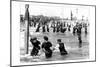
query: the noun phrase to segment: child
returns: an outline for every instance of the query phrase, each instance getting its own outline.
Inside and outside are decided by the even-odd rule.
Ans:
[[[63,55],[67,55],[68,53],[65,49],[64,43],[61,42],[61,39],[58,39],[57,42],[59,45],[60,54]]]

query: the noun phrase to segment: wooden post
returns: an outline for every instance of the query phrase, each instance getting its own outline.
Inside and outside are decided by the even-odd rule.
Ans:
[[[29,21],[30,23],[29,18],[29,12],[28,7],[29,9],[29,4],[26,4],[25,7],[26,11],[25,12],[25,42],[26,54],[28,54],[29,48]]]

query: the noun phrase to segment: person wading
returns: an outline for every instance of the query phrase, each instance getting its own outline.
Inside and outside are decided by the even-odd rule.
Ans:
[[[44,53],[45,51],[45,57],[47,58],[51,58],[52,56],[52,49],[51,51],[52,44],[49,40],[48,42],[48,37],[46,36],[44,36],[44,42],[42,44],[42,48]]]
[[[38,55],[39,49],[40,51],[40,47],[39,44],[40,46],[40,41],[38,41],[36,37],[32,38],[31,37],[30,41],[32,44],[33,48],[31,52],[31,56],[35,56]]]
[[[59,45],[59,50],[61,55],[67,55],[68,53],[66,50],[63,42],[61,42],[61,39],[58,39],[57,42]]]

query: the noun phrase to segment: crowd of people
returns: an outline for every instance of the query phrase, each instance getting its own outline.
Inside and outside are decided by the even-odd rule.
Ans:
[[[67,24],[64,22],[58,22],[60,21],[57,22],[53,21],[50,27],[49,24],[50,23],[46,23],[44,24],[38,23],[37,27],[35,32],[40,32],[40,27],[42,27],[42,32],[48,32],[52,31],[50,30],[51,28],[53,33],[59,33],[57,32],[64,33],[67,31],[69,32],[72,31],[72,33],[74,36],[77,35],[79,43],[79,47],[81,47],[82,41],[81,33],[83,28],[84,30],[85,35],[87,35],[87,30],[88,24],[87,23],[81,24],[83,23],[78,23],[78,21],[75,25],[69,24],[67,22]],[[35,23],[35,25],[36,25],[36,24]]]
[[[54,32],[59,32],[64,33],[66,30],[65,26],[65,22],[63,23],[57,22],[56,24],[54,21],[51,23],[51,27],[48,22],[46,23],[37,23],[37,27],[35,32],[40,32],[40,28],[42,27],[42,32],[50,32],[50,28],[52,28],[54,30],[51,32],[56,33]],[[34,27],[36,27],[36,24],[34,24]]]

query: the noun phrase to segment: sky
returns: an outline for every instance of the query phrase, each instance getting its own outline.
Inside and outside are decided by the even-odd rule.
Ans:
[[[85,20],[88,16],[89,18],[90,7],[89,6],[85,6],[73,5],[69,5],[55,4],[39,3],[35,3],[31,2],[33,3],[28,2],[30,3],[26,2],[19,2],[20,14],[23,14],[24,16],[25,12],[25,4],[29,4],[29,9],[30,15],[38,15],[51,16],[58,16],[62,18],[70,18],[71,11],[72,11],[74,18],[75,16],[80,19],[82,18],[83,15]]]

